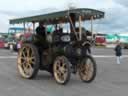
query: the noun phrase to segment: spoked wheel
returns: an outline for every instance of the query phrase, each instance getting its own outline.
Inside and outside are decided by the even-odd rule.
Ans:
[[[88,55],[87,57],[83,59],[79,65],[79,73],[80,79],[84,82],[88,83],[92,82],[95,78],[96,74],[96,63],[92,56],[90,56]]]
[[[55,61],[53,65],[53,71],[54,77],[57,83],[65,85],[63,84],[66,84],[70,79],[70,73],[71,75],[70,67],[70,63],[66,57],[64,56],[58,56]]]
[[[37,48],[33,45],[31,44],[24,44],[20,50],[18,54],[17,62],[18,70],[21,76],[27,79],[31,79],[35,77],[37,75],[39,68],[39,56]]]

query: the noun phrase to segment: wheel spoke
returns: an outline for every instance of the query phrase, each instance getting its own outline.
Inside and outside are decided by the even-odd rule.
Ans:
[[[35,65],[35,63],[36,62],[32,61],[28,63],[30,63],[30,65]]]
[[[25,74],[27,69],[26,68],[26,64],[24,63],[23,62],[21,66],[24,72]]]
[[[60,68],[60,79],[64,81],[66,77],[67,72],[66,74],[67,71],[65,66],[66,66],[63,62],[62,65]]]
[[[23,51],[21,56],[26,57],[25,54],[25,52]]]
[[[67,67],[66,64],[63,64],[61,70],[64,75],[67,71]]]
[[[92,72],[88,71],[87,74],[87,80],[91,80],[90,79],[92,76]]]
[[[60,78],[63,82],[65,79],[65,77],[63,73],[62,73]]]
[[[30,65],[31,64],[35,64],[35,57],[30,57],[29,60]]]
[[[63,79],[64,81],[67,77],[67,72],[63,73]]]
[[[58,64],[56,62],[55,71],[54,69],[55,73],[59,74],[60,72],[59,66],[57,66]]]
[[[64,63],[64,59],[62,58],[60,58],[60,62],[63,64]]]
[[[29,75],[29,71],[28,68],[25,67],[24,70],[25,74],[28,75]]]
[[[59,79],[61,77],[61,73],[59,69],[60,68],[56,68],[58,67],[57,65],[54,71],[55,73],[58,77]]]
[[[89,68],[89,64],[87,62],[85,65],[84,76],[85,74],[85,79],[88,80],[89,80],[89,70],[90,72]]]
[[[66,69],[66,65],[65,62],[63,62],[61,67]]]
[[[93,67],[91,63],[90,66],[87,68],[89,68],[88,71],[89,78],[91,78],[93,73]]]
[[[25,61],[27,59],[24,57],[20,57],[21,62],[22,61]]]
[[[31,74],[33,70],[32,66],[31,65],[27,63],[26,67],[25,68],[25,72],[27,75],[31,75]]]
[[[59,74],[61,73],[60,69],[56,69],[56,73]]]
[[[57,66],[60,67],[61,67],[61,62],[58,60],[56,63]]]
[[[27,51],[27,57],[31,56],[30,55],[30,50],[32,49],[28,48]]]
[[[32,73],[33,69],[31,65],[29,64],[28,63],[29,71],[29,75]]]
[[[26,62],[24,61],[25,62],[21,62],[21,66],[26,67]]]
[[[18,64],[23,64],[21,63],[26,60],[25,59],[24,57],[19,57],[18,60]]]
[[[36,57],[33,56],[29,57],[29,59],[34,60],[35,58]]]
[[[84,77],[85,80],[89,80],[89,77],[87,73]]]

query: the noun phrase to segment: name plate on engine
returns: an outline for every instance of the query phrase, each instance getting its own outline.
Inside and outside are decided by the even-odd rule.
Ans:
[[[70,36],[68,35],[64,35],[66,36],[62,36],[61,39],[63,42],[69,42],[70,40]]]

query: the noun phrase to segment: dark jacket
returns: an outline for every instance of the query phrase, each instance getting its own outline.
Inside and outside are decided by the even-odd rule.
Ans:
[[[42,27],[40,26],[36,28],[36,32],[38,36],[39,35],[45,37],[45,27]]]
[[[121,56],[122,54],[122,49],[120,45],[117,45],[115,48],[115,52],[116,56]]]
[[[36,34],[37,38],[36,42],[38,42],[40,46],[40,44],[41,44],[45,45],[46,41],[45,28],[46,27],[40,26],[36,28],[36,32],[37,36]]]

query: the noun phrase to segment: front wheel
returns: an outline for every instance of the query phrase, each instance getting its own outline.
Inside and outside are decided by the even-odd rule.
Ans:
[[[65,85],[63,84],[66,84],[70,79],[70,73],[71,75],[70,67],[70,63],[66,57],[64,56],[58,56],[54,62],[53,67],[53,71],[54,77],[57,83]]]
[[[32,44],[23,44],[23,45],[19,51],[18,53],[17,64],[18,70],[21,76],[27,79],[31,79],[35,77],[36,77],[37,74],[39,69],[39,58],[38,49]]]
[[[89,55],[88,55],[84,58],[83,59],[80,63],[79,66],[79,74],[80,78],[83,82],[90,83],[95,79],[96,75],[96,63],[93,57]]]

